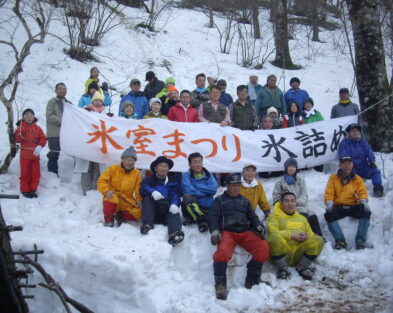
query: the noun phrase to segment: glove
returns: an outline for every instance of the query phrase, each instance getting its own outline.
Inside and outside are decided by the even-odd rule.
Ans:
[[[376,163],[374,162],[376,161],[371,161],[369,165],[372,169],[376,169],[377,167]]]
[[[261,238],[261,239],[265,239],[266,233],[265,227],[262,225],[258,225],[256,229],[258,233]]]
[[[365,213],[366,212],[370,212],[370,207],[368,203],[368,200],[366,199],[360,199],[359,203],[360,201],[360,204],[362,204],[364,208]]]
[[[178,206],[174,204],[170,205],[169,211],[173,214],[177,214],[181,212],[180,211],[179,206]]]
[[[326,212],[332,212],[333,210],[333,203],[334,205],[333,201],[328,201],[325,203],[326,207]]]
[[[101,87],[103,91],[107,92],[109,88],[108,83],[107,82],[103,82]]]
[[[221,239],[221,235],[219,231],[218,230],[214,230],[211,235],[211,244],[213,245],[217,245]]]
[[[155,201],[157,201],[161,199],[164,199],[164,197],[161,193],[157,191],[153,191],[151,195]]]
[[[33,154],[35,156],[39,156],[42,149],[42,146],[39,145],[35,147]]]

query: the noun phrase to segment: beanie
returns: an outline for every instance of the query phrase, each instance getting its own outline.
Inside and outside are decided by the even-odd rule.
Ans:
[[[304,103],[305,105],[306,102],[310,102],[312,105],[313,106],[314,106],[314,102],[312,98],[310,96],[309,99],[308,97]]]
[[[101,102],[104,102],[104,99],[102,94],[98,91],[96,91],[93,96],[92,98],[92,102],[95,100],[101,100]]]
[[[288,158],[284,163],[284,168],[286,173],[288,167],[291,166],[296,166],[294,167],[298,168],[298,164],[296,159],[292,158]]]
[[[160,105],[160,107],[162,103],[160,99],[158,98],[154,98],[156,97],[152,98],[149,100],[149,104],[150,108],[151,108],[153,104],[158,102]]]
[[[135,150],[133,146],[131,146],[128,148],[122,153],[121,158],[122,159],[126,157],[133,157],[136,161],[137,159],[137,155]]]
[[[168,77],[165,82],[167,84],[171,83],[175,85],[175,79],[172,77]]]
[[[129,100],[125,101],[122,105],[122,110],[124,113],[124,110],[126,107],[131,106],[134,110],[134,104],[130,101]]]
[[[179,92],[178,90],[175,86],[171,85],[168,89],[168,92],[170,92],[174,91]]]
[[[290,80],[290,86],[291,86],[293,82],[297,82],[300,86],[300,79],[296,77],[292,77]]]
[[[26,113],[30,113],[34,115],[35,115],[34,111],[32,109],[28,108],[24,110],[22,114],[22,118]]]

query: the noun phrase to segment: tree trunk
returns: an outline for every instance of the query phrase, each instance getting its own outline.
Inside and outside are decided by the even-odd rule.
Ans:
[[[346,0],[349,10],[349,15],[352,25],[355,49],[357,87],[362,111],[371,108],[362,115],[363,125],[365,136],[375,151],[388,152],[393,152],[393,101],[392,97],[385,99],[391,92],[386,72],[385,58],[381,28],[378,11],[378,5],[379,1],[371,0]],[[372,107],[376,102],[381,102],[377,105]]]
[[[319,35],[319,15],[318,11],[320,3],[316,0],[314,0],[310,2],[310,17],[312,25],[312,33],[313,33],[312,37],[312,41],[315,41],[320,42]]]
[[[301,68],[295,65],[294,65],[291,59],[289,48],[288,39],[287,9],[287,0],[280,0],[276,1],[273,1],[273,6],[271,10],[273,10],[272,18],[274,25],[274,36],[276,49],[276,53],[275,60],[271,63],[279,68],[292,69],[297,69]]]
[[[259,39],[261,38],[261,34],[259,20],[259,9],[257,5],[258,4],[255,4],[252,9],[252,21],[254,33],[254,39]]]

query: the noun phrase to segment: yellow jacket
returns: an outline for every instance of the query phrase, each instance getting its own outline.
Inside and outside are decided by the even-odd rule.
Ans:
[[[335,205],[354,205],[358,204],[360,199],[368,199],[368,194],[367,189],[363,180],[360,176],[356,175],[354,179],[351,179],[349,183],[345,185],[341,184],[340,177],[336,174],[330,175],[330,177],[326,187],[324,199],[325,203],[328,201],[333,201]]]
[[[261,182],[259,180],[256,185],[252,187],[244,187],[243,183],[241,186],[240,193],[250,201],[254,210],[255,210],[258,204],[262,211],[268,211],[271,209]]]
[[[85,83],[85,93],[88,93],[88,87],[92,82],[96,82],[98,84],[100,93],[103,94],[103,92],[100,86],[99,85],[99,78],[88,78]]]
[[[141,209],[137,206],[137,202],[143,201],[140,192],[140,187],[142,178],[139,170],[135,168],[127,173],[121,165],[122,164],[114,164],[107,168],[101,175],[97,183],[97,190],[104,195],[104,201],[108,201],[117,204],[117,211],[129,211],[138,220],[141,216]],[[105,197],[106,192],[110,190],[116,191],[114,197],[110,200]]]

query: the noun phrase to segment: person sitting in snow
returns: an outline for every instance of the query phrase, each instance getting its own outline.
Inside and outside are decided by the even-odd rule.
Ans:
[[[224,300],[227,298],[227,275],[226,277],[227,264],[232,257],[235,247],[238,244],[251,254],[252,258],[247,265],[247,274],[245,282],[245,287],[249,289],[255,285],[260,283],[260,279],[263,263],[269,258],[269,248],[267,243],[264,239],[265,235],[265,229],[254,211],[250,201],[240,194],[241,182],[241,174],[232,174],[226,177],[225,181],[227,189],[223,194],[215,198],[208,215],[208,219],[209,229],[211,233],[211,243],[218,246],[213,258],[214,262],[213,266],[215,282],[216,298]]]
[[[384,189],[382,183],[381,173],[377,167],[374,153],[369,143],[365,139],[361,138],[361,125],[354,123],[347,127],[346,131],[349,136],[341,142],[339,146],[339,157],[349,156],[352,158],[354,166],[353,169],[354,173],[360,176],[364,179],[370,179],[372,180],[374,195],[376,197],[382,197],[384,193]]]
[[[366,186],[362,178],[354,173],[353,168],[353,162],[351,156],[345,156],[340,158],[340,168],[336,174],[331,175],[327,184],[324,197],[326,208],[325,218],[329,229],[335,240],[335,249],[345,249],[347,245],[344,235],[338,222],[338,220],[348,216],[359,219],[358,227],[355,239],[356,249],[364,249],[371,215],[370,208],[368,201],[368,194]]]
[[[200,233],[208,230],[207,216],[210,208],[213,201],[213,197],[217,191],[218,187],[218,184],[214,176],[208,170],[203,167],[203,157],[200,153],[196,152],[190,154],[188,157],[189,167],[189,171],[182,174],[182,190],[183,194],[182,207],[182,212],[185,219],[183,223],[185,225],[190,225],[197,222]]]
[[[95,82],[93,82],[88,85],[88,91],[84,94],[82,96],[79,101],[78,106],[82,108],[83,108],[92,104],[92,99],[94,95],[96,92],[100,92],[98,84]],[[112,104],[112,100],[108,92],[104,90],[103,95],[104,93],[104,98],[103,105],[105,106],[109,106]]]
[[[160,112],[161,108],[161,100],[158,98],[152,98],[149,100],[150,110],[144,117],[144,119],[155,118],[169,119],[168,118],[168,117]]]
[[[168,171],[174,166],[173,161],[163,156],[159,156],[156,160],[151,163],[150,169],[154,172],[152,176],[145,177],[142,182],[141,189],[141,194],[143,198],[142,207],[142,225],[140,229],[141,233],[145,235],[152,229],[154,228],[154,224],[163,224],[168,226],[168,232],[169,236],[168,243],[174,246],[183,241],[184,237],[180,216],[180,183],[172,173]]]
[[[296,266],[296,270],[303,279],[311,280],[313,276],[313,272],[309,266],[318,256],[322,251],[324,244],[323,238],[314,234],[306,218],[297,211],[297,199],[294,193],[288,191],[281,194],[280,205],[275,206],[273,213],[269,215],[267,222],[268,236],[268,241],[270,249],[270,253],[271,257],[278,268],[277,277],[280,279],[286,279],[291,275],[287,266]]]
[[[134,167],[137,160],[137,155],[135,149],[131,146],[122,153],[120,164],[113,164],[104,171],[99,178],[97,184],[97,189],[103,196],[103,204],[104,226],[109,227],[113,227],[115,217],[119,226],[124,222],[133,221],[141,219],[141,208],[142,198],[140,194],[140,188],[142,179],[140,171]]]
[[[282,195],[286,192],[290,192],[294,193],[296,197],[296,201],[297,209],[299,213],[306,217],[311,227],[313,232],[322,237],[322,232],[319,223],[318,219],[313,210],[309,208],[308,203],[308,194],[306,184],[303,178],[297,174],[298,170],[298,164],[296,160],[297,159],[289,158],[284,162],[284,174],[281,179],[277,181],[274,187],[273,194],[273,203],[275,203],[275,207],[280,205],[280,200]]]
[[[25,109],[22,114],[22,120],[20,120],[15,124],[18,126],[15,132],[15,141],[20,144],[20,190],[25,198],[37,198],[37,193],[36,193],[40,179],[40,153],[42,149],[46,144],[46,138],[41,127],[36,124],[37,120],[32,109]]]

